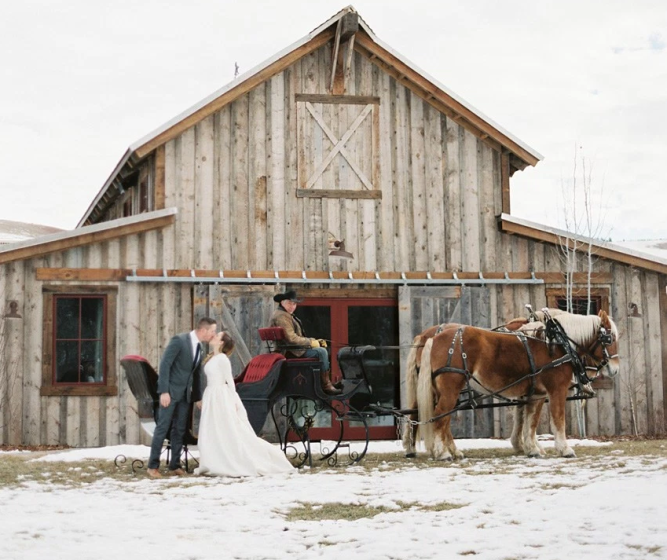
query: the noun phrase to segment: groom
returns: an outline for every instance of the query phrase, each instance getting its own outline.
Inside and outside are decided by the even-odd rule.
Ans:
[[[151,478],[160,478],[159,466],[163,443],[171,426],[170,442],[171,446],[171,456],[168,468],[171,474],[181,476],[186,472],[180,467],[180,459],[184,436],[186,430],[190,404],[201,400],[201,366],[203,355],[202,342],[208,343],[215,337],[217,325],[215,320],[205,317],[200,320],[196,329],[188,333],[178,334],[171,339],[164,352],[160,362],[157,388],[160,404],[156,426],[153,436],[147,472]]]

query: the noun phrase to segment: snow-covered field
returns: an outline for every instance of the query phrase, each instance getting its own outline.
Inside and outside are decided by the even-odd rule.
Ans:
[[[305,470],[286,476],[249,479],[199,478],[148,480],[143,473],[121,479],[104,478],[91,484],[68,487],[26,478],[21,485],[0,488],[0,558],[4,560],[156,558],[161,560],[248,559],[291,558],[436,559],[467,557],[490,559],[627,559],[667,558],[667,457],[628,456],[611,448],[601,456],[570,459],[549,458],[538,460],[516,457],[463,460],[449,465],[402,462],[398,468],[383,461],[382,457],[363,467]],[[287,521],[284,514],[301,503],[322,504],[330,502],[389,508],[387,512],[359,520]],[[147,446],[121,446],[95,449],[53,452],[34,460],[76,462],[79,469],[84,458],[112,459],[118,454],[147,459]],[[460,448],[493,447],[509,448],[509,442],[493,440],[459,440]],[[399,452],[396,441],[371,444],[371,453]],[[575,445],[604,445],[591,441],[570,441]],[[442,510],[443,503],[460,507]]]

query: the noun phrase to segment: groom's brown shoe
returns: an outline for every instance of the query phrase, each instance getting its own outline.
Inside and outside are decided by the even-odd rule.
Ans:
[[[146,472],[149,477],[154,479],[161,478],[162,478],[162,474],[160,473],[158,469],[148,468]]]
[[[168,473],[171,476],[185,476],[188,474],[181,468],[176,468],[178,469],[169,470]]]

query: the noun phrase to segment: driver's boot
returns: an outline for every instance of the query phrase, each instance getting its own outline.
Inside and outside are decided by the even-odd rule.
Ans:
[[[336,388],[331,382],[330,377],[330,371],[321,371],[321,383],[323,391],[328,394],[332,395],[336,395],[341,394],[341,390]]]

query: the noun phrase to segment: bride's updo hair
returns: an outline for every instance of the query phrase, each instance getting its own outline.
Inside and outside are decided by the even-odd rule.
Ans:
[[[228,333],[224,332],[222,336],[222,340],[223,344],[222,351],[225,354],[230,358],[233,353],[235,348],[235,343],[231,336]]]

